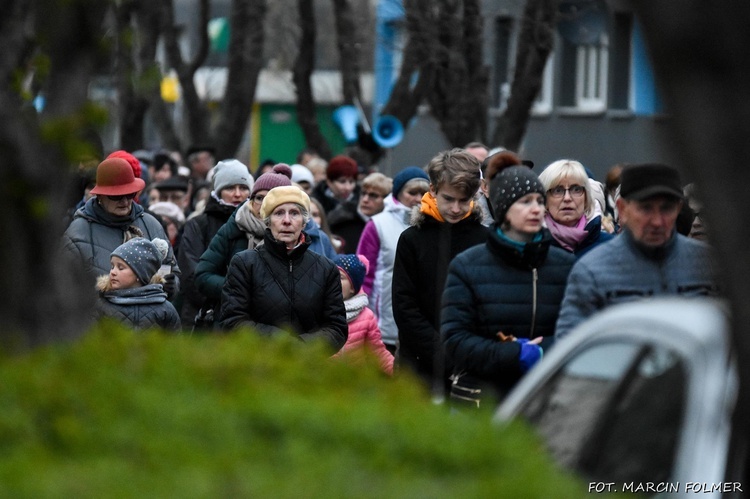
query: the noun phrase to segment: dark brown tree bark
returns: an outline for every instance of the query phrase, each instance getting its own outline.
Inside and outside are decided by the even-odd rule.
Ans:
[[[301,32],[299,53],[295,61],[293,71],[293,81],[296,87],[297,97],[296,105],[298,122],[302,130],[307,146],[313,148],[324,158],[328,159],[332,156],[330,146],[320,130],[316,115],[316,107],[312,93],[311,76],[314,68],[316,31],[315,16],[312,0],[299,0],[298,4],[299,20]]]
[[[207,27],[209,19],[209,0],[200,0],[200,24],[201,28],[198,48],[192,59],[188,61],[184,60],[179,45],[179,30],[175,25],[173,9],[173,0],[149,0],[158,4],[160,13],[158,18],[162,23],[161,27],[167,59],[169,66],[174,69],[179,80],[189,143],[205,143],[210,142],[210,129],[209,116],[205,105],[198,96],[194,81],[194,75],[204,62],[208,54],[209,46]],[[244,0],[233,0],[236,2]]]
[[[526,0],[516,54],[514,74],[506,110],[496,121],[491,143],[500,145],[511,150],[518,150],[526,133],[531,108],[542,86],[542,79],[547,59],[553,48],[558,6],[558,0]]]
[[[107,4],[96,0],[81,0],[62,3],[55,0],[43,0],[32,4],[22,1],[6,2],[0,22],[0,40],[4,51],[0,71],[0,143],[0,229],[8,236],[0,248],[0,315],[4,319],[0,340],[4,348],[24,348],[79,336],[88,322],[89,299],[94,297],[91,289],[81,289],[82,280],[75,278],[80,269],[65,265],[57,253],[60,235],[63,231],[70,173],[85,156],[93,159],[94,149],[86,139],[86,124],[92,122],[93,110],[86,106],[89,83],[94,70],[108,58],[103,56],[101,42]],[[43,113],[39,115],[23,101],[18,73],[36,73],[47,100]],[[37,43],[35,58],[29,58],[32,39]]]
[[[144,119],[148,106],[148,100],[140,95],[136,94],[136,86],[133,82],[136,77],[135,57],[133,55],[135,35],[134,31],[130,24],[135,5],[134,1],[123,2],[113,9],[114,13],[115,31],[117,35],[115,40],[114,77],[118,98],[119,143],[124,150],[135,150],[142,147],[143,139]]]
[[[395,116],[405,127],[417,113],[419,107],[424,101],[432,88],[436,70],[436,63],[433,48],[437,42],[437,30],[431,0],[407,0],[404,2],[406,17],[406,31],[408,36],[404,50],[398,77],[394,84],[388,101],[382,109],[382,114]]]
[[[487,98],[487,71],[484,65],[482,55],[482,23],[478,3],[474,0],[441,0],[438,4],[438,43],[435,47],[435,56],[436,60],[434,86],[428,98],[433,116],[441,123],[441,129],[452,146],[462,146],[468,142],[484,136],[484,129]]]
[[[258,77],[263,66],[264,24],[266,13],[266,0],[233,0],[230,21],[230,33],[227,84],[218,122],[213,135],[219,158],[234,157],[239,146],[247,130],[247,125],[252,109]]]
[[[342,82],[343,104],[348,105],[354,105],[355,98],[361,100],[360,79],[360,55],[357,30],[355,24],[354,16],[350,0],[333,0],[339,57]]]
[[[750,32],[747,28],[747,21],[750,17],[750,3],[738,2],[720,6],[697,0],[665,0],[658,2],[639,0],[632,3],[643,30],[669,117],[672,151],[679,160],[679,167],[695,181],[704,205],[701,217],[706,219],[718,262],[723,263],[719,282],[731,304],[733,340],[740,373],[740,394],[735,417],[735,442],[747,444],[750,409],[750,363],[745,360],[750,354],[750,261],[745,253],[750,240],[750,220],[745,209],[738,207],[747,198],[747,187],[750,183],[750,149],[747,138],[750,134],[750,100],[747,95],[750,84]],[[750,476],[750,460],[745,459],[745,476]]]

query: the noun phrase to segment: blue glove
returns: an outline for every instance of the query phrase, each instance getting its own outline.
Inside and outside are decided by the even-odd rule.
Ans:
[[[537,362],[543,357],[543,351],[541,347],[535,344],[528,343],[528,339],[518,339],[518,343],[522,346],[519,355],[519,362],[522,372],[526,372]]]

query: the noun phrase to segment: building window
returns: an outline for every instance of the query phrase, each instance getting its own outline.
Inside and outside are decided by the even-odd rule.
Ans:
[[[573,44],[563,39],[562,48],[562,62],[561,105],[565,107],[571,107],[584,112],[600,112],[606,110],[609,61],[609,47],[607,35],[602,34],[597,43]]]
[[[542,79],[542,85],[533,105],[532,110],[532,115],[544,115],[549,114],[552,110],[553,99],[554,61],[554,53],[550,53],[546,63]]]
[[[560,35],[560,56],[559,54],[561,80],[560,85],[560,105],[581,112],[592,113],[606,111],[608,98],[609,54],[609,32],[607,8],[605,0],[562,0],[559,5],[560,17],[558,24],[558,31]]]
[[[632,47],[633,15],[628,13],[615,13],[613,21],[613,27],[611,35],[610,60],[610,87],[609,108],[613,110],[631,111],[633,107],[632,86]]]

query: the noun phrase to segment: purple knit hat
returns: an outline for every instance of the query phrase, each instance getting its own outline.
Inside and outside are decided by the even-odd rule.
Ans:
[[[292,171],[290,166],[284,163],[278,163],[273,167],[272,171],[266,173],[260,176],[255,182],[250,197],[251,199],[258,192],[264,190],[270,190],[275,187],[292,185],[291,176],[292,178]]]

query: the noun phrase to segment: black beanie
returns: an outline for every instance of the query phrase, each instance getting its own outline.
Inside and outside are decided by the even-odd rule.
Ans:
[[[495,220],[498,224],[502,224],[505,219],[505,215],[507,211],[514,202],[520,198],[530,193],[539,193],[544,197],[546,192],[537,175],[529,168],[525,166],[511,166],[504,169],[490,180],[490,198],[494,212]]]

